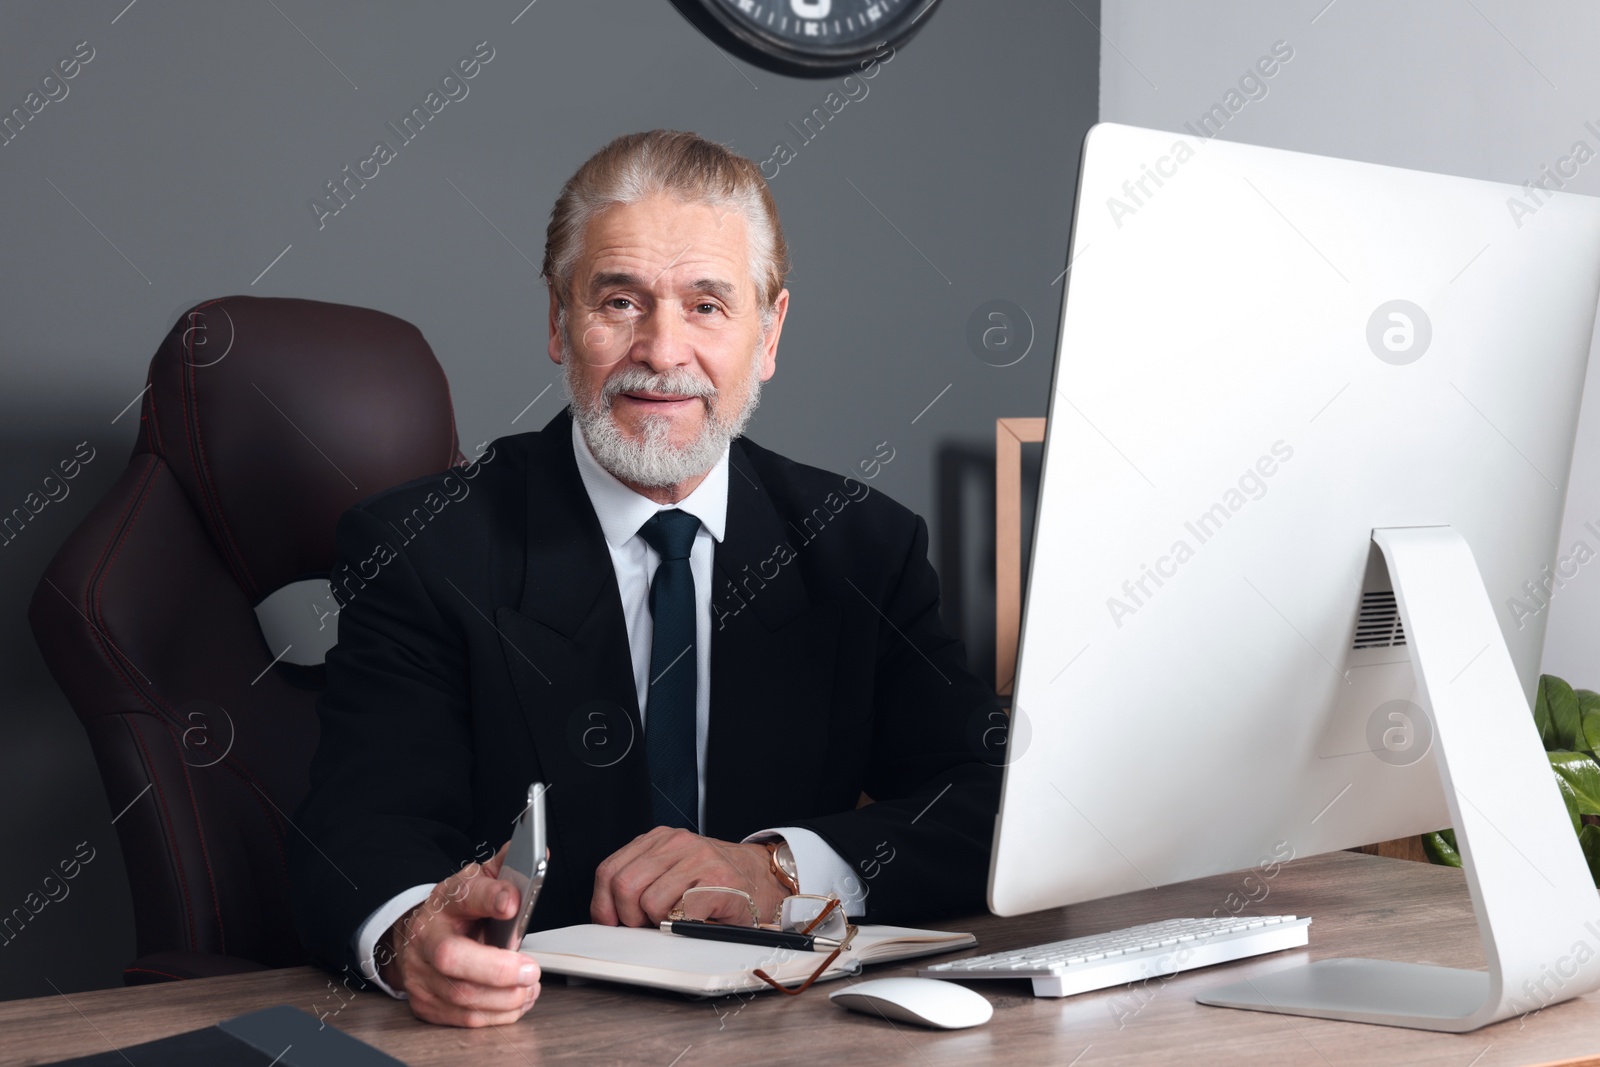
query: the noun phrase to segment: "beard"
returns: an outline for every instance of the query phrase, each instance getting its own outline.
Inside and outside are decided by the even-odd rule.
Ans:
[[[748,392],[739,410],[731,414],[721,413],[716,402],[719,392],[707,378],[682,365],[658,374],[634,363],[611,374],[595,389],[584,383],[564,321],[559,324],[562,342],[562,363],[570,410],[592,454],[603,468],[626,484],[650,488],[668,488],[705,474],[719,461],[730,442],[741,435],[759,404],[762,383],[759,375],[763,344],[758,342],[747,367]],[[667,415],[643,415],[638,437],[628,437],[612,415],[612,402],[618,394],[637,390],[700,399],[706,415],[695,438],[679,446],[672,443],[673,422]]]

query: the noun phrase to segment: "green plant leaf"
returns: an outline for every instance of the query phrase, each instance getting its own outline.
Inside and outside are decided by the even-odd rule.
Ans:
[[[1558,772],[1556,776],[1557,785],[1575,833],[1581,828],[1582,822],[1578,807],[1576,793]]]
[[[1446,829],[1441,831],[1423,834],[1421,838],[1424,850],[1431,863],[1460,868],[1462,863],[1456,843],[1453,829]]]
[[[1541,675],[1538,683],[1533,711],[1534,722],[1544,748],[1548,751],[1553,748],[1553,729],[1549,707],[1549,683],[1552,676]]]
[[[1583,746],[1579,701],[1571,686],[1563,680],[1553,675],[1543,675],[1540,680],[1537,704],[1545,704],[1550,727],[1548,736],[1541,730],[1547,751],[1561,750],[1578,752]]]
[[[1578,833],[1579,844],[1590,869],[1591,876],[1600,886],[1600,826],[1590,825],[1584,825]]]
[[[1581,729],[1580,748],[1592,754],[1600,747],[1600,694],[1586,689],[1578,689],[1574,692],[1579,704]]]
[[[1600,815],[1600,767],[1590,755],[1577,752],[1551,752],[1547,754],[1576,831],[1580,815]]]

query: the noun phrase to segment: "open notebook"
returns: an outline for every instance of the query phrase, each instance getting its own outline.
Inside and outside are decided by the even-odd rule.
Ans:
[[[527,934],[521,949],[536,958],[544,972],[651,987],[698,995],[713,995],[770,988],[751,973],[760,968],[784,985],[795,985],[807,979],[828,953],[754,946],[692,938],[664,932],[655,927],[635,928],[586,924]],[[858,973],[863,964],[891,961],[951,951],[977,944],[973,934],[863,924],[850,947],[830,965],[822,980]]]

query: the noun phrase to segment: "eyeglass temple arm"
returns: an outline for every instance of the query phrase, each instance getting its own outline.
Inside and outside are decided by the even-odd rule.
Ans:
[[[804,935],[808,935],[830,915],[841,903],[837,898],[830,900],[817,916],[800,932]]]
[[[792,989],[782,985],[762,970],[758,969],[753,972],[755,976],[785,995],[796,996],[808,990],[820,977],[845,948],[847,944],[839,944],[816,970],[799,986]]]
[[[804,983],[793,989],[783,986],[762,970],[757,969],[753,972],[755,976],[786,995],[794,996],[803,993],[814,984],[834,961],[853,941],[856,931],[854,927],[850,927],[845,937]],[[824,915],[828,912],[825,908]]]

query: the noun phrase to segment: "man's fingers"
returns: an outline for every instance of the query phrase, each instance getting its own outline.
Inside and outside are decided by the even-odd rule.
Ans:
[[[470,867],[440,884],[445,893],[447,910],[457,917],[475,918],[510,918],[516,915],[520,902],[520,892],[508,881],[500,880],[480,867]]]
[[[699,886],[742,889],[748,897],[737,892],[714,892],[698,893],[693,897],[692,918],[743,925],[760,920],[758,897],[755,884],[730,861],[724,848],[716,847],[719,843],[706,839],[707,846],[684,856],[657,877],[639,898],[639,906],[653,924],[662,921],[689,889]],[[756,903],[758,914],[752,917],[752,903]]]
[[[598,924],[616,925],[623,919],[615,896],[615,880],[618,874],[638,858],[651,852],[666,838],[680,832],[666,827],[657,827],[636,838],[602,862],[596,870],[590,917]]]
[[[510,844],[509,840],[501,846],[496,854],[482,865],[483,870],[493,877],[498,877],[506,857]]]
[[[466,1027],[502,1025],[514,1022],[532,1005],[540,991],[538,962],[520,953],[487,946],[462,933],[447,933],[429,938],[408,970],[406,985],[414,1015],[426,1021]]]
[[[507,1012],[519,1012],[529,1004],[538,991],[538,987],[515,987],[501,988],[479,985],[475,983],[449,979],[437,974],[436,981],[428,985],[436,999],[462,1009],[492,1014]]]
[[[491,988],[518,988],[531,986],[538,983],[540,972],[537,962],[522,953],[489,946],[463,936],[451,936],[440,941],[433,949],[431,962],[435,971],[445,979]]]
[[[658,827],[611,855],[597,870],[590,917],[597,923],[636,926],[659,922],[671,911],[686,889],[699,885],[728,885],[756,894],[760,887],[738,864],[740,846],[703,837],[678,828]],[[719,909],[733,914],[735,904],[723,904]],[[739,922],[749,922],[748,907],[738,917]]]
[[[619,923],[629,926],[641,926],[654,922],[640,903],[641,898],[657,881],[661,876],[677,864],[670,851],[658,850],[640,855],[612,875],[609,883],[610,899]],[[668,911],[677,901],[677,896],[665,906]]]
[[[435,973],[432,978],[436,984],[428,984],[411,994],[410,1007],[418,1018],[431,1023],[464,1027],[500,1026],[516,1023],[532,1006],[541,991],[538,985],[519,990],[486,990],[459,983],[452,986]]]
[[[653,926],[664,920],[690,887],[707,883],[700,875],[704,873],[704,864],[684,860],[661,872],[637,898],[637,906],[647,922]],[[694,918],[749,924],[751,920],[749,908],[744,899],[735,893],[704,893],[695,896]],[[645,925],[641,922],[628,925]]]

